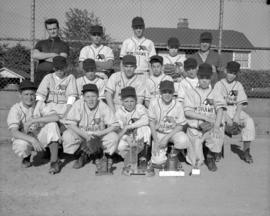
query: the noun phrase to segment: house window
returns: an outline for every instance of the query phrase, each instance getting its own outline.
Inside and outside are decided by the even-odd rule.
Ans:
[[[250,53],[244,53],[238,52],[234,52],[233,55],[233,61],[238,61],[236,62],[240,63],[241,67],[241,69],[250,69],[251,55]]]

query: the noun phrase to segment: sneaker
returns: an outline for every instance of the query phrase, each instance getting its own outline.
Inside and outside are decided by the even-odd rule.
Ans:
[[[215,159],[213,158],[207,158],[206,160],[206,164],[209,170],[210,171],[214,172],[217,171],[217,167],[215,163]]]
[[[22,159],[22,163],[21,164],[23,165],[20,165],[24,168],[27,168],[32,166],[31,161],[30,163],[30,159],[31,155],[29,155],[29,156]]]
[[[151,177],[155,175],[154,165],[153,167],[152,163],[149,163],[146,170],[146,175],[147,177]]]
[[[215,162],[220,162],[222,158],[222,153],[215,153]]]
[[[83,167],[88,161],[88,157],[87,156],[85,153],[81,153],[80,157],[74,162],[73,167],[75,169],[79,169]]]
[[[56,162],[51,162],[50,164],[49,173],[54,175],[55,174],[59,173],[61,169],[61,163],[58,159]]]
[[[250,153],[250,149],[249,148],[243,152],[242,160],[246,161],[245,162],[250,164],[253,163],[253,159]]]

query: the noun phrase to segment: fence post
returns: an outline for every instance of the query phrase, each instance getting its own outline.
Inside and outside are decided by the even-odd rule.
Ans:
[[[222,46],[222,40],[223,26],[223,22],[224,6],[224,0],[220,0],[220,4],[219,17],[219,36],[218,49],[218,53],[221,54]]]
[[[35,0],[32,0],[31,3],[31,44],[32,42],[31,47],[31,63],[30,61],[31,67],[31,71],[30,73],[31,81],[34,81],[34,66],[33,51],[35,43]]]

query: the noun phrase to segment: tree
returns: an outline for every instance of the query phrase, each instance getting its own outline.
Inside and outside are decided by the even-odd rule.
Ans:
[[[89,13],[86,9],[82,10],[77,8],[72,9],[70,8],[68,12],[67,11],[65,15],[66,17],[65,27],[61,31],[61,33],[65,39],[69,42],[70,49],[70,53],[69,60],[73,65],[77,65],[78,63],[78,59],[79,53],[82,47],[86,45],[91,43],[90,30],[92,25],[102,25],[101,21],[93,12]],[[103,43],[108,44],[111,40],[110,35],[104,34],[103,39]],[[105,33],[105,28],[104,31]]]
[[[18,43],[16,46],[10,48],[6,45],[5,44],[0,46],[0,61],[3,67],[8,67],[6,68],[13,69],[23,71],[27,73],[30,73],[30,50]]]

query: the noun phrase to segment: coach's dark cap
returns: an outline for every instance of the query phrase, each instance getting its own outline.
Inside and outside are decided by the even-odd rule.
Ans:
[[[144,19],[141,17],[135,17],[134,19],[133,17],[132,24],[132,28],[139,27],[145,28],[145,26]]]
[[[158,55],[155,55],[150,58],[150,62],[151,64],[154,63],[159,62],[162,66],[163,64],[163,57]]]
[[[103,27],[99,25],[93,25],[95,26],[91,26],[90,31],[91,34],[93,34],[97,33],[103,35]]]
[[[53,58],[53,65],[56,70],[61,70],[67,67],[67,59],[65,57],[61,56],[57,56]]]
[[[136,66],[136,57],[132,55],[125,55],[122,59],[123,65],[131,65]]]
[[[197,68],[198,64],[196,60],[197,59],[191,58],[189,58],[185,60],[184,63],[184,69],[185,71],[189,71],[189,70]]]
[[[159,86],[160,92],[166,91],[169,91],[173,93],[175,92],[174,84],[173,82],[168,80],[165,80],[160,82],[160,88]]]
[[[96,85],[94,84],[85,84],[84,86],[83,84],[82,94],[86,93],[87,92],[95,92],[98,96],[99,92],[99,91]]]
[[[230,61],[229,63],[228,61],[226,68],[228,73],[237,74],[239,72],[240,68],[240,64],[238,62],[234,61]]]
[[[204,64],[199,65],[199,67],[197,75],[200,80],[200,78],[203,79],[201,78],[211,79],[212,73],[213,75],[212,67],[211,65],[207,63],[202,63]]]
[[[25,90],[32,90],[36,91],[37,89],[36,85],[32,82],[29,80],[25,80],[21,82],[19,86],[19,91],[21,92]]]
[[[135,88],[134,88],[130,86],[129,86],[127,87],[126,87],[122,89],[121,90],[121,99],[123,100],[129,97],[135,98],[136,100],[136,92]]]
[[[96,71],[96,65],[95,60],[88,58],[89,59],[85,59],[83,62],[83,70],[86,72],[92,72]]]
[[[200,42],[203,43],[211,43],[213,38],[211,33],[209,32],[203,32],[202,34],[201,32],[200,38]]]
[[[169,38],[167,43],[169,48],[174,48],[178,49],[180,45],[179,40],[177,38],[173,37]]]

